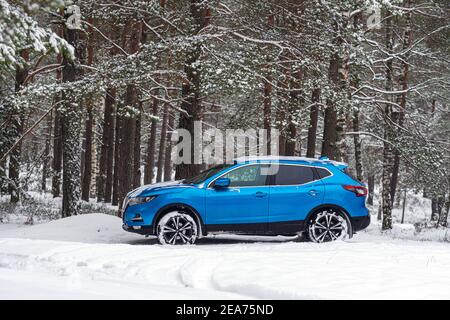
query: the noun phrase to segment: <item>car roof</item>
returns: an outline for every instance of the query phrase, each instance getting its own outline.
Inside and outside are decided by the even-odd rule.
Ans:
[[[236,158],[235,161],[236,164],[254,162],[263,162],[261,161],[268,162],[283,162],[287,161],[292,162],[297,162],[310,164],[321,165],[327,165],[331,164],[337,167],[342,170],[348,167],[348,164],[345,163],[327,159],[320,159],[304,157],[288,156],[278,156],[270,155],[268,156],[252,156]]]

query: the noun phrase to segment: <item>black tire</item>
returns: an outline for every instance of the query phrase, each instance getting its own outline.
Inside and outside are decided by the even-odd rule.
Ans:
[[[334,209],[322,209],[311,216],[307,224],[306,231],[307,236],[310,241],[317,243],[327,242],[339,240],[343,240],[347,238],[350,226],[348,224],[348,220],[344,217],[342,213]]]
[[[157,236],[160,243],[164,245],[194,244],[198,237],[198,231],[199,229],[195,220],[192,216],[184,212],[178,211],[173,211],[165,214],[159,221],[156,230]]]

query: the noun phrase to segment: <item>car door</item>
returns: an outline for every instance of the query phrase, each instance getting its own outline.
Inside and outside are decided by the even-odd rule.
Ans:
[[[207,227],[209,231],[221,230],[226,231],[242,231],[248,233],[253,231],[257,233],[264,232],[266,229],[268,215],[269,187],[267,184],[267,176],[261,170],[262,164],[251,164],[238,167],[219,177],[230,179],[230,186],[226,188],[213,188],[214,181],[207,187],[205,200]]]
[[[313,167],[301,165],[296,165],[280,164],[277,173],[271,179],[269,206],[269,228],[272,223],[286,222],[282,226],[286,227],[293,223],[293,228],[298,227],[306,217],[311,210],[322,203],[324,194],[324,186],[322,182],[318,180]]]

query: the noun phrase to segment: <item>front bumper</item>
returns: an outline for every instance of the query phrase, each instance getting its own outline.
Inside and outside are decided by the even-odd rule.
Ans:
[[[353,217],[350,218],[352,226],[353,231],[354,233],[358,231],[360,231],[366,228],[370,225],[371,218],[369,213],[367,216],[363,216]]]
[[[153,226],[129,226],[125,224],[122,225],[123,230],[130,232],[131,232],[144,235],[153,235]]]

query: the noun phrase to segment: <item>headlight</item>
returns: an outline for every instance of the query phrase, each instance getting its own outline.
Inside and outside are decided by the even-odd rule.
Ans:
[[[145,197],[138,197],[130,198],[128,202],[128,205],[131,206],[139,204],[147,203],[147,202],[151,201],[157,197],[155,196],[149,196]]]

